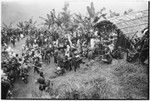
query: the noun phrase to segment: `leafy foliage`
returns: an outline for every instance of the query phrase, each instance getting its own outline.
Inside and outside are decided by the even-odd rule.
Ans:
[[[34,21],[31,19],[27,20],[29,21],[20,22],[17,24],[17,28],[18,27],[23,31],[31,29],[34,29],[35,27],[36,21]]]

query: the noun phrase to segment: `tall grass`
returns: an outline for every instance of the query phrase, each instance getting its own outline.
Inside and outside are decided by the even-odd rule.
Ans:
[[[144,67],[139,65],[131,64],[127,63],[125,61],[121,62],[118,62],[114,64],[109,65],[99,64],[95,63],[86,69],[87,70],[83,69],[83,65],[77,72],[68,72],[66,75],[58,77],[52,80],[51,80],[53,84],[49,89],[48,91],[50,96],[54,96],[54,98],[61,99],[147,99],[148,93],[148,76]]]
[[[125,64],[119,66],[115,68],[113,73],[118,77],[118,82],[121,87],[122,85],[122,93],[121,93],[125,98],[130,99],[147,99],[148,97],[148,76],[146,67],[144,67],[140,65],[128,64],[129,63]]]

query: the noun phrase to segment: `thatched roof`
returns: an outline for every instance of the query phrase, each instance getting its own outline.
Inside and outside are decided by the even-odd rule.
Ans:
[[[127,36],[131,38],[136,32],[140,33],[142,30],[148,26],[148,10],[142,10],[144,11],[134,12],[128,15],[125,15],[111,18],[107,19],[109,20],[115,24],[116,24],[117,27],[123,31],[123,33],[127,35]]]

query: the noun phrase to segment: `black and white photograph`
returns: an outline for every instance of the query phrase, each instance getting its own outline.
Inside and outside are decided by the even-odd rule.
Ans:
[[[1,73],[1,99],[4,100],[70,100],[144,100],[149,100],[149,26],[150,2],[147,0],[1,0],[1,26],[0,24],[1,31]]]

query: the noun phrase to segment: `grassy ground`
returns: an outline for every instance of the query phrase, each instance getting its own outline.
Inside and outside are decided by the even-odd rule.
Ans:
[[[82,65],[80,69],[76,72],[70,72],[63,76],[58,77],[52,80],[53,86],[51,86],[49,92],[50,96],[57,96],[57,98],[62,99],[147,99],[148,93],[148,76],[146,67],[141,66],[139,65],[127,63],[123,60],[114,60],[112,64],[111,65],[101,64],[97,62],[92,63],[91,67],[87,67]]]

